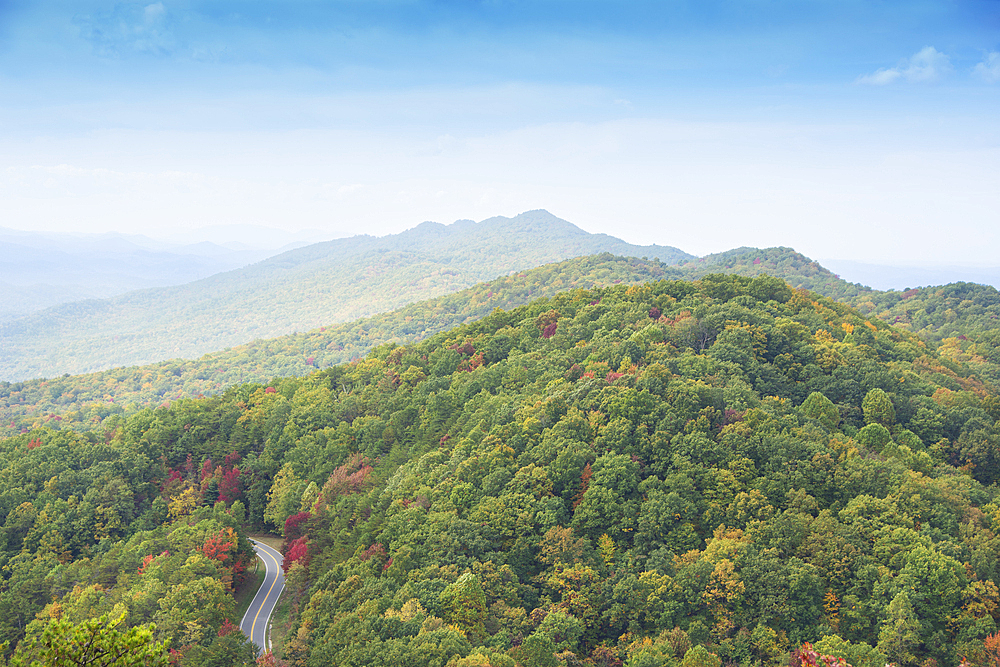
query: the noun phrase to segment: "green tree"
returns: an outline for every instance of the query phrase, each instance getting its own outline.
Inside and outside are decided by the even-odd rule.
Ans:
[[[832,431],[836,429],[840,421],[840,415],[838,410],[834,403],[821,392],[812,392],[802,404],[800,409],[804,415],[810,418],[818,420],[827,430]]]
[[[486,617],[486,599],[481,585],[477,576],[467,572],[459,577],[454,583],[447,586],[440,595],[440,601],[446,620],[458,627],[469,636],[480,637],[484,634],[483,622]]]
[[[681,667],[721,667],[722,661],[718,656],[710,652],[703,645],[698,645],[688,650],[685,654],[681,662]]]
[[[241,631],[235,630],[216,637],[208,646],[193,646],[184,657],[183,667],[255,667],[257,655],[257,646],[245,635]]]
[[[962,592],[966,584],[964,568],[957,560],[926,546],[914,546],[905,556],[905,564],[897,578],[897,584],[904,590],[909,590],[908,599],[924,625],[929,625],[936,630],[943,629],[951,617],[957,615],[956,610],[961,607]]]
[[[560,664],[555,655],[556,647],[550,636],[543,632],[536,632],[526,638],[515,651],[515,657],[518,662],[526,667],[556,667]]]
[[[882,389],[876,388],[869,391],[864,398],[862,402],[862,408],[866,424],[880,424],[888,428],[894,425],[896,421],[896,416],[894,407],[891,399]]]
[[[917,664],[916,652],[921,642],[920,634],[921,626],[908,597],[906,592],[900,592],[891,602],[886,611],[887,617],[883,623],[879,633],[877,649],[893,663],[903,666]]]
[[[843,659],[853,667],[883,667],[888,661],[885,655],[865,642],[853,643],[834,634],[825,636],[814,644],[814,648],[819,654],[830,655]]]
[[[881,452],[884,447],[891,441],[891,434],[887,428],[879,423],[870,423],[858,431],[855,437],[858,442],[868,448],[876,452]]]
[[[166,642],[154,642],[153,637],[155,625],[123,628],[125,612],[114,619],[106,615],[77,624],[57,619],[49,622],[39,636],[30,636],[23,641],[10,660],[10,667],[164,667],[169,663]]]
[[[581,502],[574,514],[572,525],[574,532],[585,534],[595,541],[605,532],[616,537],[628,535],[634,529],[640,505],[639,501],[636,497],[638,488],[638,467],[629,456],[611,452],[598,458],[592,467],[593,475]]]

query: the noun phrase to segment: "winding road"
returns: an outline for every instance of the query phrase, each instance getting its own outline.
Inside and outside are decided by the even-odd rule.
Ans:
[[[256,553],[265,565],[266,574],[263,582],[241,622],[239,629],[259,647],[260,652],[270,650],[269,631],[270,617],[284,588],[285,579],[281,566],[283,558],[280,552],[260,542],[251,539]]]

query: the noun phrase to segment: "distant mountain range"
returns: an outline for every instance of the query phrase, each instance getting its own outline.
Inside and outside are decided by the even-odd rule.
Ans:
[[[714,271],[749,276],[766,273],[877,315],[883,313],[899,326],[911,327],[926,336],[947,336],[947,323],[913,310],[898,292],[880,292],[845,280],[791,248],[740,248],[699,258],[669,246],[637,246],[604,234],[591,234],[540,209],[510,218],[496,217],[477,223],[466,219],[447,226],[428,222],[402,233],[378,238],[364,235],[298,247],[247,266],[180,285],[134,291],[107,299],[95,299],[65,303],[0,325],[0,380],[14,381],[145,365],[180,359],[196,360],[208,353],[213,371],[205,371],[198,361],[187,361],[163,391],[143,392],[144,400],[217,391],[233,382],[262,380],[279,375],[299,374],[361,356],[379,342],[416,340],[500,307],[508,308],[571,285],[588,287],[616,281],[640,282],[656,278],[696,279]],[[500,298],[488,283],[445,306],[429,302],[417,308],[419,317],[405,310],[407,305],[443,297],[504,276],[524,278],[508,286],[518,298]],[[987,303],[987,315],[977,314],[977,328],[989,327],[993,316],[992,288],[976,292],[975,303]],[[606,252],[598,264],[570,265],[537,273],[528,269]],[[136,262],[143,237],[108,238]],[[234,252],[213,243],[185,249],[190,257]],[[233,360],[248,353],[255,358],[251,371]],[[620,263],[627,257],[644,259],[624,273]],[[366,319],[389,311],[373,329]],[[107,264],[114,264],[109,244],[103,244]],[[307,338],[294,342],[280,338],[296,333]]]
[[[819,265],[789,248],[743,248],[676,265],[666,264],[657,259],[617,257],[607,253],[571,259],[496,278],[456,292],[414,303],[396,310],[344,323],[252,342],[207,354],[197,359],[172,359],[141,366],[120,367],[93,373],[0,384],[0,436],[47,424],[64,428],[91,429],[118,415],[180,399],[215,394],[242,383],[266,383],[277,377],[298,376],[361,358],[377,345],[413,343],[486,316],[496,309],[507,310],[566,291],[642,283],[664,279],[694,279],[710,273],[734,273],[749,277],[760,274],[781,275],[794,286],[835,294],[864,312],[921,335],[928,344],[959,364],[967,364],[986,381],[1000,385],[1000,295],[994,287],[963,283],[902,292],[876,292],[841,280]]]
[[[496,217],[478,223],[464,220],[447,226],[428,222],[400,234],[382,237],[361,236],[308,245],[247,266],[177,286],[140,290],[110,298],[62,304],[0,325],[0,378],[9,380],[95,371],[122,365],[144,364],[175,357],[191,358],[239,344],[356,319],[392,310],[413,302],[453,292],[502,275],[569,258],[600,253],[655,258],[669,264],[693,260],[693,256],[672,247],[632,245],[608,235],[588,233],[544,211],[533,211],[511,218]]]
[[[276,244],[218,243],[206,241],[181,243],[161,241],[144,236],[114,233],[94,234],[42,233],[0,228],[0,322],[16,319],[58,304],[96,298],[107,298],[139,289],[183,284],[260,261],[279,252],[304,245],[303,241],[290,238]]]

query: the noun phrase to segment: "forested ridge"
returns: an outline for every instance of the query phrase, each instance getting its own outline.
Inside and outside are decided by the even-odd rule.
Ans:
[[[127,365],[145,364],[175,357],[195,357],[234,345],[350,321],[399,308],[408,304],[465,289],[480,282],[547,263],[604,252],[622,255],[654,257],[671,264],[693,257],[673,247],[637,246],[603,234],[591,234],[545,211],[532,211],[510,218],[497,217],[480,222],[460,221],[448,226],[427,222],[401,233],[377,238],[364,235],[305,246],[245,267],[179,286],[134,291],[113,298],[64,304],[0,325],[0,379],[15,380],[68,373],[78,374]]]
[[[225,628],[228,587],[246,550],[241,520],[283,532],[294,624],[278,655],[290,665],[626,665],[768,665],[813,658],[795,651],[803,642],[857,665],[994,665],[996,622],[1000,615],[1000,507],[997,493],[1000,402],[991,385],[969,365],[967,348],[942,352],[912,333],[772,277],[708,274],[695,281],[666,280],[561,292],[403,345],[383,344],[361,359],[297,377],[232,387],[222,394],[111,417],[85,434],[42,427],[1,441],[0,628],[27,647],[52,617],[77,623],[106,614],[147,630],[180,664],[201,665],[242,650]]]
[[[714,271],[750,276],[765,273],[782,277],[794,287],[803,287],[836,296],[865,294],[870,291],[843,281],[813,261],[788,248],[742,248],[674,267],[657,259],[618,257],[606,253],[549,264],[481,283],[474,287],[345,324],[330,324],[306,332],[262,340],[205,355],[197,360],[176,359],[143,366],[122,367],[92,374],[0,384],[0,434],[10,434],[45,424],[80,429],[94,428],[112,414],[129,414],[140,408],[182,398],[213,394],[240,382],[265,382],[277,376],[300,375],[358,358],[379,344],[412,342],[483,316],[496,308],[508,309],[563,290],[637,283],[666,278],[694,279]],[[98,356],[103,348],[97,346],[88,353]]]
[[[266,382],[275,377],[303,375],[360,357],[379,344],[412,342],[481,317],[496,308],[508,309],[568,289],[639,283],[664,278],[696,279],[713,271],[748,276],[767,274],[781,277],[794,287],[803,287],[856,306],[863,313],[880,318],[895,327],[911,331],[941,350],[945,357],[962,363],[995,384],[1000,382],[1000,340],[994,332],[1000,315],[1000,295],[994,287],[965,283],[880,293],[842,280],[812,260],[788,248],[743,248],[673,267],[657,260],[613,256],[607,253],[550,264],[492,280],[464,290],[349,323],[320,327],[306,332],[262,340],[204,355],[196,360],[176,359],[143,366],[123,367],[95,373],[0,384],[0,435],[11,435],[43,424],[80,430],[98,428],[105,419],[174,400],[218,393],[227,387],[244,382]]]
[[[412,342],[484,316],[497,308],[507,309],[568,289],[643,282],[666,277],[679,277],[681,272],[658,261],[601,254],[550,264],[476,285],[469,289],[413,304],[392,312],[338,325],[324,326],[307,332],[258,341],[203,356],[196,360],[176,359],[146,366],[119,368],[92,374],[0,384],[0,434],[9,435],[42,425],[81,430],[100,428],[103,420],[115,415],[130,414],[146,406],[155,406],[178,399],[218,393],[227,387],[246,382],[266,382],[275,377],[298,376],[362,357],[375,346],[388,342]]]

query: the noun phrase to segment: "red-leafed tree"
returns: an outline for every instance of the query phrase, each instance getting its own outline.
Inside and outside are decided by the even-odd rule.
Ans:
[[[200,477],[200,481],[204,482],[209,478],[213,476],[215,468],[211,459],[212,458],[206,458],[202,465]]]
[[[228,504],[242,497],[242,490],[240,478],[241,473],[235,466],[229,470],[224,472],[222,478],[219,482],[218,486],[219,490],[219,500]]]
[[[217,562],[227,570],[229,574],[223,575],[223,582],[228,586],[239,586],[245,579],[248,566],[253,559],[252,550],[239,548],[239,537],[233,529],[228,527],[207,538],[201,549],[203,556]]]
[[[369,485],[373,468],[365,457],[358,452],[349,457],[345,463],[333,471],[330,477],[323,487],[318,500],[315,506],[318,513],[329,504],[334,502],[338,497],[361,492]]]
[[[814,650],[811,644],[807,642],[803,644],[797,652],[794,652],[793,661],[796,659],[801,667],[851,667],[844,659],[829,655],[821,654]]]
[[[303,511],[292,515],[287,518],[284,525],[284,530],[285,540],[282,546],[282,553],[286,555],[292,543],[300,538],[305,536],[306,528],[306,523],[311,516],[311,512]]]
[[[235,625],[227,618],[220,627],[217,633],[219,637],[223,637],[239,630],[239,628]]]
[[[573,509],[575,510],[581,502],[589,486],[589,484],[592,474],[592,472],[589,461],[585,466],[581,476],[581,484],[578,492],[574,497],[572,505]]]
[[[214,560],[216,560],[225,565],[229,565],[232,558],[232,552],[236,544],[236,538],[235,534],[231,528],[226,528],[217,534],[208,538],[202,548],[202,552],[205,557]]]
[[[292,565],[297,562],[302,562],[303,565],[308,565],[308,551],[307,538],[303,536],[291,542],[282,564],[283,571],[287,574]]]
[[[366,561],[373,557],[377,557],[381,560],[387,555],[384,546],[380,543],[374,543],[359,556],[359,560]]]
[[[471,340],[467,340],[462,343],[457,343],[449,347],[449,349],[456,351],[460,354],[470,357],[476,353],[476,352]]]
[[[276,658],[271,651],[266,651],[257,658],[256,667],[287,667],[287,663]]]
[[[984,643],[984,647],[987,660],[987,664],[991,667],[1000,667],[1000,632],[999,632],[986,636]]]

